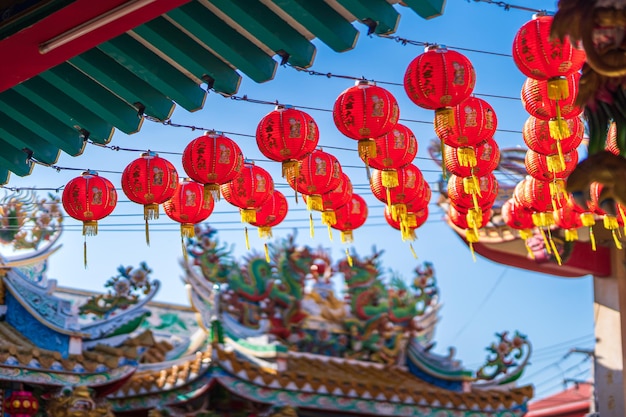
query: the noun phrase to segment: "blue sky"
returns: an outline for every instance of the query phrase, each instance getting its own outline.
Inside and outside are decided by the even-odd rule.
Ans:
[[[370,217],[364,226],[354,232],[355,242],[350,247],[362,256],[370,254],[372,246],[384,249],[383,266],[399,272],[407,279],[411,278],[415,267],[425,261],[434,262],[444,306],[436,333],[436,351],[446,354],[448,346],[456,346],[458,358],[475,370],[486,357],[485,347],[495,340],[494,332],[517,329],[528,336],[536,353],[522,383],[536,383],[539,396],[561,389],[563,378],[589,378],[589,362],[578,364],[585,358],[576,355],[561,359],[571,347],[593,347],[593,298],[591,278],[567,279],[537,274],[496,264],[479,257],[474,262],[468,249],[443,221],[444,214],[435,204],[431,204],[429,221],[417,231],[418,239],[412,244],[420,259],[414,260],[407,244],[402,242],[398,231],[389,227],[383,217],[383,206],[369,191],[365,172],[356,152],[356,142],[341,135],[333,124],[331,112],[307,109],[320,128],[320,145],[337,157],[359,193],[370,204]],[[473,63],[477,76],[476,93],[510,98],[485,98],[496,111],[499,130],[495,138],[501,148],[524,146],[520,131],[528,115],[517,98],[525,78],[517,69],[510,57],[512,40],[519,27],[533,17],[530,12],[512,9],[508,11],[493,4],[450,0],[442,17],[425,21],[406,8],[400,8],[402,18],[396,35],[416,41],[442,44],[465,54]],[[181,254],[178,225],[169,220],[161,209],[161,219],[151,223],[151,247],[145,245],[141,207],[129,202],[120,190],[120,202],[113,215],[102,221],[99,236],[88,238],[88,268],[84,270],[82,260],[82,238],[77,221],[67,217],[62,249],[51,261],[49,276],[57,279],[61,286],[99,290],[120,264],[137,266],[145,260],[163,285],[159,300],[187,304],[186,291],[180,279],[182,271],[178,264]],[[392,40],[366,36],[366,27],[358,25],[361,34],[355,50],[338,55],[319,42],[313,71],[365,78],[382,82],[401,83],[408,63],[423,51],[422,47],[401,44]],[[335,98],[354,83],[349,80],[308,75],[288,67],[279,67],[274,81],[259,85],[244,77],[238,96],[318,109],[332,109]],[[265,160],[256,147],[253,136],[257,122],[274,107],[225,98],[212,93],[208,97],[204,109],[193,114],[177,108],[171,122],[230,132],[229,136],[238,142],[247,158]],[[145,122],[140,133],[130,136],[116,132],[110,144],[124,148],[152,150],[169,159],[184,176],[180,155],[188,142],[203,132]],[[437,196],[435,184],[440,174],[438,167],[428,159],[427,145],[435,136],[432,124],[433,112],[418,108],[407,97],[401,86],[379,83],[395,95],[400,107],[400,116],[416,135],[419,145],[417,164],[433,188],[433,203]],[[291,210],[283,226],[274,230],[275,236],[283,236],[297,226],[299,243],[315,247],[321,245],[331,249],[335,260],[340,258],[346,246],[340,244],[338,232],[331,243],[317,215],[315,239],[310,239],[308,231],[308,215],[303,204],[296,205],[291,191],[280,176],[280,164],[271,162],[257,162],[273,174],[275,181],[288,198]],[[117,151],[89,145],[80,158],[62,157],[57,164],[62,167],[121,172],[140,152]],[[238,257],[245,255],[244,233],[237,210],[222,199],[207,222],[219,229],[218,239],[232,245]],[[55,170],[39,166],[27,178],[11,177],[8,187],[42,187],[60,188],[79,172],[68,170]],[[556,6],[553,2],[526,0],[517,5],[540,9]],[[262,242],[251,227],[251,245],[261,251]],[[101,173],[119,187],[120,173]]]

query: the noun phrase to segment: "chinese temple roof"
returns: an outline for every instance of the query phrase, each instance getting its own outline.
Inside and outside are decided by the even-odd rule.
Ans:
[[[402,11],[410,9],[424,18],[432,18],[443,13],[444,0],[382,0],[294,1],[207,0],[101,1],[96,5],[90,0],[30,1],[4,3],[0,8],[0,54],[13,57],[0,67],[0,184],[7,183],[9,171],[21,176],[30,175],[34,165],[32,158],[46,164],[54,164],[62,151],[75,157],[82,154],[87,138],[97,144],[108,144],[115,129],[131,135],[140,129],[144,116],[166,121],[176,104],[191,112],[203,107],[208,88],[225,96],[237,93],[242,74],[259,83],[273,79],[280,63],[306,68],[313,64],[316,48],[311,41],[316,38],[338,53],[354,48],[359,34],[354,22],[361,22],[370,33],[385,35],[395,32]],[[407,7],[393,7],[397,3]]]

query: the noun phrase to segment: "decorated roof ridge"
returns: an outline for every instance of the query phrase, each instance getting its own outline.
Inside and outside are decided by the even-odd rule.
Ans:
[[[129,380],[118,390],[109,396],[112,398],[125,398],[150,394],[159,394],[164,392],[178,389],[205,376],[212,364],[210,348],[202,352],[198,352],[179,360],[147,365],[142,364]]]
[[[9,372],[15,373],[15,369],[19,369],[20,377],[13,377],[24,382],[32,381],[35,375],[43,375],[64,374],[37,381],[54,385],[64,385],[73,380],[78,374],[85,383],[97,385],[126,377],[138,367],[138,359],[141,355],[142,348],[152,345],[154,341],[149,331],[128,339],[121,345],[117,347],[98,345],[90,350],[86,350],[78,354],[70,354],[66,357],[62,356],[60,352],[40,348],[35,346],[23,335],[6,322],[0,322],[0,375]]]
[[[287,369],[277,373],[272,373],[223,349],[217,350],[218,364],[235,378],[266,389],[324,395],[385,402],[396,404],[413,404],[451,409],[485,411],[525,409],[525,404],[532,396],[533,388],[529,386],[507,390],[480,390],[464,392],[456,392],[443,389],[418,379],[408,371],[395,367],[373,366],[369,363],[361,361],[350,363],[335,358],[313,359],[314,355],[290,356],[287,361]],[[317,408],[325,408],[322,404]]]
[[[414,340],[408,344],[407,353],[407,364],[412,372],[413,370],[412,365],[417,366],[421,371],[426,372],[434,377],[448,381],[470,381],[474,380],[472,371],[464,369],[459,361],[452,358],[455,352],[454,348],[450,348],[450,353],[448,356],[436,355]]]

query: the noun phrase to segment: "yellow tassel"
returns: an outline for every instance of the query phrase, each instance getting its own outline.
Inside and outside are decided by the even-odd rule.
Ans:
[[[331,210],[326,210],[322,212],[321,216],[322,224],[330,226],[332,226],[336,224],[336,216],[335,211]]]
[[[98,231],[98,225],[97,221],[84,221],[83,224],[83,233],[81,233],[85,236],[93,236],[97,235]]]
[[[477,164],[476,154],[474,148],[470,147],[461,147],[457,149],[457,156],[460,165],[464,167],[468,167],[472,168],[476,166]]]
[[[189,263],[188,254],[187,250],[182,233],[181,234],[181,246],[183,254],[184,261],[185,265],[188,265]]]
[[[332,243],[333,239],[332,229],[330,225],[327,226],[328,231],[329,239]]]
[[[548,254],[551,254],[552,252],[551,247],[545,232],[543,229],[544,228],[539,228],[541,234],[544,242],[544,246]]]
[[[413,244],[409,244],[409,247],[412,254],[414,258],[414,259],[418,259],[418,257],[412,245]]]
[[[550,213],[539,212],[537,213],[533,213],[532,216],[533,224],[538,227],[549,227],[553,225],[554,225],[554,220],[553,215],[550,211]]]
[[[385,187],[387,205],[387,209],[392,213],[392,218],[396,221],[398,219],[393,217],[394,216],[392,208],[391,200],[390,189]]]
[[[450,107],[444,107],[435,110],[435,122],[437,127],[441,127],[446,128],[455,126],[454,109]]]
[[[561,100],[569,98],[569,91],[568,82],[567,78],[563,77],[556,77],[548,80],[547,85],[548,98],[552,100]]]
[[[479,209],[471,208],[466,215],[466,220],[471,229],[475,229],[475,230],[483,226],[482,221],[483,214],[482,209],[478,208]]]
[[[391,211],[392,219],[395,221],[402,221],[402,218],[406,216],[407,214],[407,208],[406,204],[400,203],[396,204],[391,205]]]
[[[312,213],[310,213],[309,216],[310,235],[311,238],[314,238],[314,225],[313,220]]]
[[[249,241],[248,227],[244,227],[245,243],[246,249],[249,250],[251,249]]]
[[[313,194],[315,195],[307,195],[306,201],[307,203],[307,208],[310,212],[312,210],[319,211],[323,211],[323,201],[321,195],[317,194]]]
[[[353,267],[353,260],[350,254],[348,249],[346,247],[345,252],[347,259],[348,265],[351,267]]]
[[[414,229],[407,227],[401,227],[401,235],[402,241],[414,241],[416,238],[415,229]]]
[[[83,251],[84,269],[87,269],[87,250],[86,235],[84,238]]]
[[[621,250],[622,248],[621,242],[620,242],[616,232],[619,228],[619,224],[616,217],[609,215],[605,215],[603,219],[604,225],[605,228],[612,231],[611,232],[614,240],[615,246],[616,244],[617,249]]]
[[[264,249],[266,261],[269,264],[271,260],[270,258],[269,249],[267,244],[265,241],[264,245]]]
[[[592,213],[586,212],[588,213],[582,213],[580,216],[581,221],[584,227],[591,227],[595,225],[595,217]]]
[[[549,120],[548,124],[549,128],[549,133],[550,137],[558,142],[559,140],[565,139],[572,135],[566,120],[561,117],[560,118],[556,118]]]
[[[472,255],[473,261],[476,262],[476,258],[474,249],[473,244],[479,242],[479,238],[477,233],[472,229],[467,229],[466,232],[466,238],[469,243],[470,250]]]
[[[475,175],[471,175],[473,176],[463,178],[463,184],[464,192],[467,194],[475,194],[482,197],[481,192],[480,185],[478,179]]]
[[[150,242],[149,227],[149,223],[147,219],[145,221],[145,235],[146,243],[149,247],[150,246]]]
[[[622,206],[619,203],[617,206],[619,211],[620,217],[624,226],[624,234],[626,234],[626,215],[624,211]]]
[[[524,244],[528,254],[530,258],[534,260],[535,256],[527,241],[531,236],[532,238],[532,230],[530,229],[523,229],[519,231],[520,237],[524,240]]]
[[[398,173],[396,170],[383,170],[381,173],[381,178],[383,187],[387,188],[391,188],[399,186]]]
[[[597,248],[596,247],[595,234],[594,236],[593,228],[591,227],[589,227],[589,231],[590,239],[592,246],[592,251],[594,251],[595,252]]]
[[[242,209],[240,210],[241,216],[241,222],[244,223],[252,223],[256,222],[256,209]]]
[[[556,155],[550,155],[546,156],[547,166],[549,172],[554,173],[559,173],[565,170],[566,167],[564,161],[559,154],[554,154]]]
[[[408,228],[416,228],[417,226],[417,217],[415,213],[408,213],[408,211],[404,217],[404,220]]]
[[[182,237],[191,238],[195,236],[195,231],[194,224],[188,223],[182,223],[181,226],[181,235]]]
[[[301,162],[297,160],[282,161],[282,177],[286,179],[295,178],[296,180],[299,176],[299,169]]]
[[[209,199],[209,198],[213,198],[214,201],[219,201],[221,197],[220,189],[220,185],[211,183],[212,184],[206,184],[204,185],[204,189],[203,196],[205,201]]]
[[[144,205],[144,219],[147,220],[158,219],[159,217],[159,205],[157,204],[148,204]]]
[[[366,165],[369,158],[374,158],[377,156],[376,143],[373,139],[363,139],[358,141],[358,152],[361,159],[365,161]]]
[[[273,236],[271,227],[270,227],[263,226],[258,228],[258,233],[260,238],[266,238],[264,239],[270,238]]]
[[[548,228],[548,235],[549,239],[550,247],[559,266],[563,265],[562,264],[562,260],[552,237],[550,230]]]
[[[353,231],[351,230],[341,231],[341,242],[344,243],[348,243],[353,242]]]
[[[565,232],[565,240],[569,242],[578,240],[578,231],[575,229],[566,229]]]

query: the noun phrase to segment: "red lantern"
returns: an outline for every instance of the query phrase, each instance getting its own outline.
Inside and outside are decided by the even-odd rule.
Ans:
[[[159,157],[156,153],[152,152],[142,153],[141,157],[131,162],[124,170],[122,174],[121,183],[122,189],[125,195],[132,201],[144,205],[144,218],[146,222],[146,241],[149,245],[148,219],[155,219],[159,217],[159,205],[171,198],[175,191],[179,181],[178,174],[174,166],[167,160]]]
[[[108,179],[101,177],[94,171],[87,171],[82,173],[80,177],[76,177],[68,182],[63,191],[62,198],[62,203],[65,210],[69,216],[83,222],[83,235],[96,235],[98,231],[98,221],[112,213],[117,203],[117,193],[113,185]]]
[[[320,150],[315,150],[301,161],[298,177],[287,178],[290,185],[296,191],[308,196],[307,201],[307,206],[309,210],[314,210],[323,211],[323,206],[321,195],[329,192],[338,187],[341,181],[342,168],[335,156]]]
[[[424,180],[422,172],[414,164],[410,164],[398,170],[398,186],[394,187],[385,187],[383,184],[383,173],[378,170],[372,170],[370,186],[374,196],[382,202],[390,206],[395,218],[406,213],[406,204],[418,198],[424,191]]]
[[[394,187],[398,185],[397,174],[397,169],[401,168],[413,162],[418,150],[418,143],[412,131],[407,127],[398,123],[390,132],[375,139],[377,156],[369,158],[363,161],[374,169],[381,170],[383,176],[382,180],[385,187]]]
[[[560,208],[567,202],[568,198],[564,186],[564,181],[559,179],[551,181],[543,181],[531,177],[527,177],[521,190],[515,196],[522,205],[535,211],[533,215],[533,220],[535,225],[541,227],[547,227],[554,224],[554,220],[552,212]]]
[[[401,231],[401,237],[403,241],[410,240],[412,241],[416,239],[415,230],[423,225],[427,221],[429,213],[428,205],[427,205],[416,211],[408,211],[406,215],[407,217],[407,221],[402,221],[399,219],[394,219],[392,213],[386,205],[384,209],[384,217],[389,225],[394,228]]]
[[[549,121],[530,116],[525,123],[522,133],[524,141],[530,149],[541,154],[548,155],[558,154],[559,141],[562,153],[566,153],[578,148],[582,141],[584,132],[584,126],[579,117],[570,118],[563,121],[567,124],[567,129],[571,134],[557,141],[550,136]]]
[[[547,81],[542,81],[529,78],[524,82],[521,92],[522,103],[527,112],[538,119],[547,120],[560,118],[565,119],[571,119],[580,116],[583,109],[575,104],[578,90],[578,84],[580,77],[580,73],[576,72],[566,77],[567,87],[570,92],[569,97],[558,100],[554,100],[549,97],[550,92]],[[552,137],[557,137],[554,133],[555,127],[550,130]],[[570,132],[566,132],[560,136],[566,137],[570,135]]]
[[[563,155],[563,160],[560,159],[558,154],[552,155],[543,155],[529,149],[526,154],[525,159],[525,166],[528,173],[534,178],[545,181],[550,181],[556,179],[564,179],[568,177],[574,169],[578,163],[578,151],[575,149]]]
[[[458,152],[463,148],[446,147],[444,160],[446,169],[455,175],[462,177],[468,177],[472,175],[483,176],[494,171],[498,167],[500,160],[500,150],[495,140],[490,138],[477,145],[473,152],[475,158],[473,167],[469,163],[461,164],[464,155]]]
[[[12,391],[10,395],[4,400],[4,410],[10,417],[26,417],[33,416],[39,412],[39,401],[31,392],[22,390]]]
[[[604,186],[602,183],[596,182],[592,182],[590,186],[590,201],[586,202],[589,208],[595,214],[603,216],[603,222],[605,229],[610,230],[612,233],[616,247],[621,250],[622,249],[622,245],[616,233],[620,226],[624,227],[623,213],[620,212],[621,208],[612,197],[605,197],[602,193]]]
[[[264,169],[255,165],[250,162],[245,162],[240,174],[232,181],[221,186],[220,190],[226,201],[235,206],[240,208],[241,218],[242,222],[252,223],[256,221],[256,211],[272,196],[274,189],[274,183],[270,174]]]
[[[451,108],[457,105],[470,96],[475,86],[475,71],[468,58],[456,51],[449,50],[441,46],[429,46],[425,52],[417,57],[409,64],[404,77],[404,88],[409,98],[417,105],[426,109],[434,110],[439,113],[451,114]]]
[[[569,201],[557,210],[554,211],[553,214],[556,226],[557,226],[565,230],[565,237],[566,241],[574,241],[578,239],[577,229],[583,226],[580,214],[576,209],[573,202]]]
[[[258,124],[256,132],[256,140],[260,151],[271,160],[282,162],[282,177],[297,175],[298,161],[314,151],[319,141],[319,131],[316,123],[312,117],[303,111],[287,106],[277,106],[275,110],[266,115]]]
[[[523,239],[528,239],[531,235],[530,229],[534,229],[534,225],[532,217],[533,210],[523,206],[514,199],[508,199],[503,205],[501,209],[501,215],[506,225],[516,230],[519,230]]]
[[[491,173],[481,177],[460,177],[455,175],[451,175],[448,181],[448,196],[454,205],[468,210],[472,208],[479,210],[485,211],[492,206],[498,194],[498,183],[494,175]]]
[[[334,189],[321,195],[322,201],[322,223],[331,226],[336,223],[336,218],[335,211],[350,201],[353,193],[353,189],[351,181],[345,173],[342,173],[340,184]]]
[[[474,254],[473,243],[477,243],[479,240],[478,229],[486,225],[489,221],[493,211],[490,209],[483,211],[473,211],[465,212],[463,208],[450,204],[448,211],[448,217],[453,224],[458,227],[465,230],[465,238],[469,244],[472,256],[476,256]]]
[[[240,148],[235,142],[218,132],[208,132],[203,135],[191,141],[186,147],[183,152],[182,161],[183,167],[188,176],[193,180],[204,185],[205,194],[212,193],[214,200],[219,198],[220,185],[230,182],[240,173],[243,165],[243,155]]]
[[[284,195],[279,190],[274,190],[271,197],[260,207],[256,213],[256,221],[249,223],[252,225],[258,227],[260,237],[272,237],[271,228],[282,222],[286,217],[288,210],[288,202]]]
[[[336,211],[336,223],[331,227],[341,231],[341,241],[344,243],[353,241],[353,231],[364,224],[368,215],[368,208],[364,199],[357,194],[353,193],[351,200]]]
[[[339,131],[346,136],[359,142],[359,155],[366,160],[370,157],[376,157],[376,149],[374,138],[384,135],[390,132],[397,123],[399,118],[399,108],[395,97],[388,91],[372,82],[364,80],[358,80],[354,86],[343,91],[335,101],[333,111],[333,119]]]
[[[179,183],[171,199],[163,204],[164,210],[168,217],[181,224],[181,237],[191,237],[195,236],[194,225],[207,219],[213,211],[214,205],[214,201],[210,194],[206,200],[203,186],[196,182],[192,181],[188,178],[184,178]]]
[[[580,70],[586,58],[583,50],[573,47],[567,37],[562,41],[555,37],[551,37],[550,32],[554,16],[541,15],[534,18],[523,25],[516,34],[513,43],[513,54],[514,62],[523,74],[534,79],[549,81],[557,86],[551,88],[558,88],[558,80]]]
[[[454,107],[453,112],[454,122],[450,123],[448,118],[435,117],[435,131],[437,135],[446,145],[458,148],[469,147],[474,146],[483,141],[492,138],[497,128],[497,117],[491,105],[484,100],[476,97],[469,97],[462,102]]]

